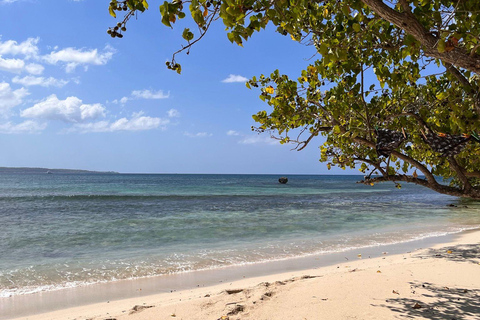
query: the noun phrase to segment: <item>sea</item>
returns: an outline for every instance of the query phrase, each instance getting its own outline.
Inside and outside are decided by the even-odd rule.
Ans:
[[[315,255],[319,256],[362,248],[382,246],[456,233],[480,227],[480,203],[439,194],[420,186],[405,184],[398,190],[392,182],[368,186],[356,183],[363,176],[333,175],[288,175],[288,184],[278,183],[279,175],[125,174],[14,174],[1,173],[0,178],[0,298],[85,286],[99,283],[217,269]]]

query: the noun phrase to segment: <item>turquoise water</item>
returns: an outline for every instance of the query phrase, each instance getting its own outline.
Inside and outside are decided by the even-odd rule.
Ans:
[[[356,184],[361,176],[290,176],[288,185],[280,185],[275,175],[166,175],[2,174],[0,180],[0,297],[118,280],[207,269],[308,255],[342,251],[364,247],[403,242],[480,227],[480,204],[434,193],[421,187],[405,185],[400,191],[391,184],[377,185],[373,187]],[[448,207],[452,202],[459,207]]]

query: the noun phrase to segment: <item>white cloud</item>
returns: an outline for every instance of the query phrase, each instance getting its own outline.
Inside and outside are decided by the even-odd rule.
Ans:
[[[243,138],[243,139],[238,142],[241,144],[258,144],[279,145],[278,140],[273,139],[269,136],[259,135],[256,135],[252,136],[247,136]]]
[[[205,132],[201,132],[195,133],[184,132],[184,135],[188,137],[194,138],[198,138],[209,137],[213,135],[213,134]]]
[[[22,55],[28,59],[38,57],[39,50],[37,45],[39,41],[39,37],[35,38],[29,38],[20,44],[13,40],[8,40],[4,42],[0,41],[0,55]],[[1,3],[9,3],[15,1],[5,1],[5,0]]]
[[[178,110],[174,109],[171,109],[167,111],[167,113],[168,117],[172,118],[176,117],[180,117],[180,112]]]
[[[21,111],[21,116],[27,118],[47,119],[52,120],[57,120],[76,123],[100,118],[105,116],[105,108],[100,104],[83,104],[82,100],[76,97],[69,97],[64,100],[59,100],[55,94],[53,94],[42,101],[36,104],[32,107]]]
[[[226,134],[230,136],[239,136],[242,135],[238,132],[233,130],[229,130]]]
[[[116,52],[114,48],[108,45],[104,49],[102,53],[99,53],[97,49],[85,50],[87,49],[78,49],[70,47],[57,51],[52,51],[50,54],[43,56],[43,60],[51,64],[55,65],[59,63],[64,63],[67,72],[73,72],[77,66],[82,65],[104,65],[112,58],[114,53]]]
[[[126,97],[122,97],[120,100],[116,99],[111,102],[114,104],[119,104],[119,103],[123,105],[124,105],[130,100],[131,100],[130,98]]]
[[[271,138],[271,136],[265,135],[246,135],[234,130],[230,130],[225,133],[229,136],[235,136],[239,138],[238,143],[241,144],[252,144],[275,145],[279,145],[278,140]]]
[[[125,105],[128,101],[132,100],[141,99],[165,99],[169,98],[170,94],[169,93],[165,94],[163,90],[153,91],[145,89],[145,90],[133,90],[130,97],[125,96],[120,99],[121,100],[116,99],[112,101],[112,103]]]
[[[235,83],[242,82],[244,83],[249,80],[248,79],[240,75],[237,75],[231,74],[225,79],[221,81],[224,83]]]
[[[110,127],[112,131],[132,131],[149,130],[157,128],[162,125],[167,125],[169,122],[169,120],[156,117],[143,116],[139,116],[131,119],[124,118],[120,119],[113,123],[112,123]]]
[[[105,132],[128,131],[140,131],[156,129],[160,127],[164,130],[166,125],[170,122],[168,119],[164,119],[156,117],[143,116],[143,113],[139,113],[133,114],[132,119],[122,118],[113,122],[105,121],[93,122],[95,123],[77,124],[70,131],[76,132],[75,131],[83,133],[92,132]]]
[[[13,84],[14,83],[21,84],[28,87],[29,86],[56,87],[60,87],[58,88],[65,86],[69,81],[61,79],[56,79],[52,77],[47,78],[41,77],[30,76],[26,76],[22,78],[21,78],[17,76],[12,79]]]
[[[26,71],[30,73],[35,75],[39,75],[43,73],[44,69],[45,68],[41,65],[33,63],[32,63],[25,66]]]
[[[27,89],[21,88],[16,90],[12,90],[9,83],[2,82],[0,85],[0,114],[7,115],[10,109],[21,104],[23,100],[29,93]]]
[[[39,133],[44,130],[47,126],[45,122],[41,124],[31,120],[28,120],[18,124],[14,124],[10,122],[4,124],[0,124],[0,133],[7,134],[23,134],[21,133],[32,134]]]
[[[36,74],[37,75],[42,73],[44,69],[44,67],[38,64],[30,63],[32,64],[25,65],[24,61],[20,59],[5,59],[0,56],[0,70],[1,70],[13,73],[20,73],[24,71],[26,71],[32,74]]]
[[[0,0],[0,4],[6,4],[13,3],[19,0]]]
[[[1,70],[14,73],[19,73],[24,70],[25,66],[25,64],[23,60],[19,59],[3,59],[0,55],[0,70]]]
[[[145,90],[134,90],[136,91],[132,91],[132,97],[139,99],[162,99],[169,98],[169,93],[165,94],[162,90],[155,91]]]

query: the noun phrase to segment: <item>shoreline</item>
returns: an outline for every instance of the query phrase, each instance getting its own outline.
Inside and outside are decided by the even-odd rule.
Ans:
[[[439,247],[475,240],[480,243],[480,230],[476,229],[459,233],[390,245],[357,249],[339,253],[295,258],[272,262],[266,262],[243,266],[227,267],[220,269],[193,272],[168,276],[162,276],[130,280],[123,280],[112,283],[91,285],[84,287],[32,294],[0,299],[0,306],[3,311],[0,319],[29,319],[33,320],[54,319],[103,319],[108,316],[121,317],[135,305],[163,305],[167,303],[180,303],[181,297],[189,296],[190,301],[195,301],[206,295],[213,295],[232,287],[253,288],[261,282],[274,282],[294,278],[300,278],[304,275],[328,275],[333,271],[348,267],[353,269],[365,268],[365,264],[389,262],[387,266],[406,254],[411,256]],[[143,311],[137,315],[151,313],[159,307]],[[384,251],[388,251],[388,255],[382,255]],[[429,249],[414,250],[420,247]],[[183,319],[196,319],[189,316]],[[361,260],[357,254],[362,254]]]
[[[130,278],[100,281],[87,283],[77,282],[68,283],[62,286],[58,285],[48,285],[28,290],[24,289],[22,293],[10,293],[10,295],[0,295],[0,304],[2,299],[7,298],[45,294],[52,292],[68,290],[74,290],[83,288],[115,285],[115,283],[119,283],[153,281],[162,277],[184,277],[188,274],[198,274],[215,272],[225,270],[225,274],[232,275],[228,270],[239,270],[232,273],[237,274],[236,278],[241,278],[237,275],[244,269],[253,276],[260,275],[269,275],[280,271],[286,268],[293,271],[325,266],[340,262],[342,256],[349,256],[351,252],[363,252],[375,256],[378,252],[377,248],[384,248],[398,253],[408,249],[411,250],[434,244],[448,242],[450,238],[454,237],[465,232],[480,230],[480,226],[473,226],[471,227],[465,227],[459,230],[430,233],[426,235],[420,235],[414,238],[396,241],[389,243],[374,243],[361,245],[354,247],[349,247],[341,248],[335,251],[328,251],[321,250],[313,252],[296,255],[263,260],[214,266],[210,268],[187,270],[165,274],[149,275]],[[248,269],[258,269],[266,265],[267,272],[248,272]],[[312,257],[322,262],[318,263],[313,261]],[[176,290],[179,288],[172,288]]]

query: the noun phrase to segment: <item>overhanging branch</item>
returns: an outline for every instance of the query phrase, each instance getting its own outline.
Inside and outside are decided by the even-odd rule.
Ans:
[[[437,192],[454,196],[463,197],[469,197],[475,199],[480,199],[480,192],[472,189],[470,193],[466,193],[464,190],[457,188],[439,184],[433,185],[426,180],[420,178],[416,178],[412,176],[402,175],[390,175],[388,176],[376,177],[359,181],[358,183],[369,185],[382,182],[396,182],[400,181],[417,184],[431,189]]]
[[[404,12],[398,12],[387,5],[381,0],[360,0],[382,18],[411,35],[422,45],[422,49],[425,55],[431,57],[438,59],[464,69],[469,70],[480,75],[480,55],[476,54],[471,55],[470,53],[461,48],[457,47],[452,48],[450,51],[439,52],[437,47],[439,39],[428,30],[418,21],[413,13],[408,10]]]

